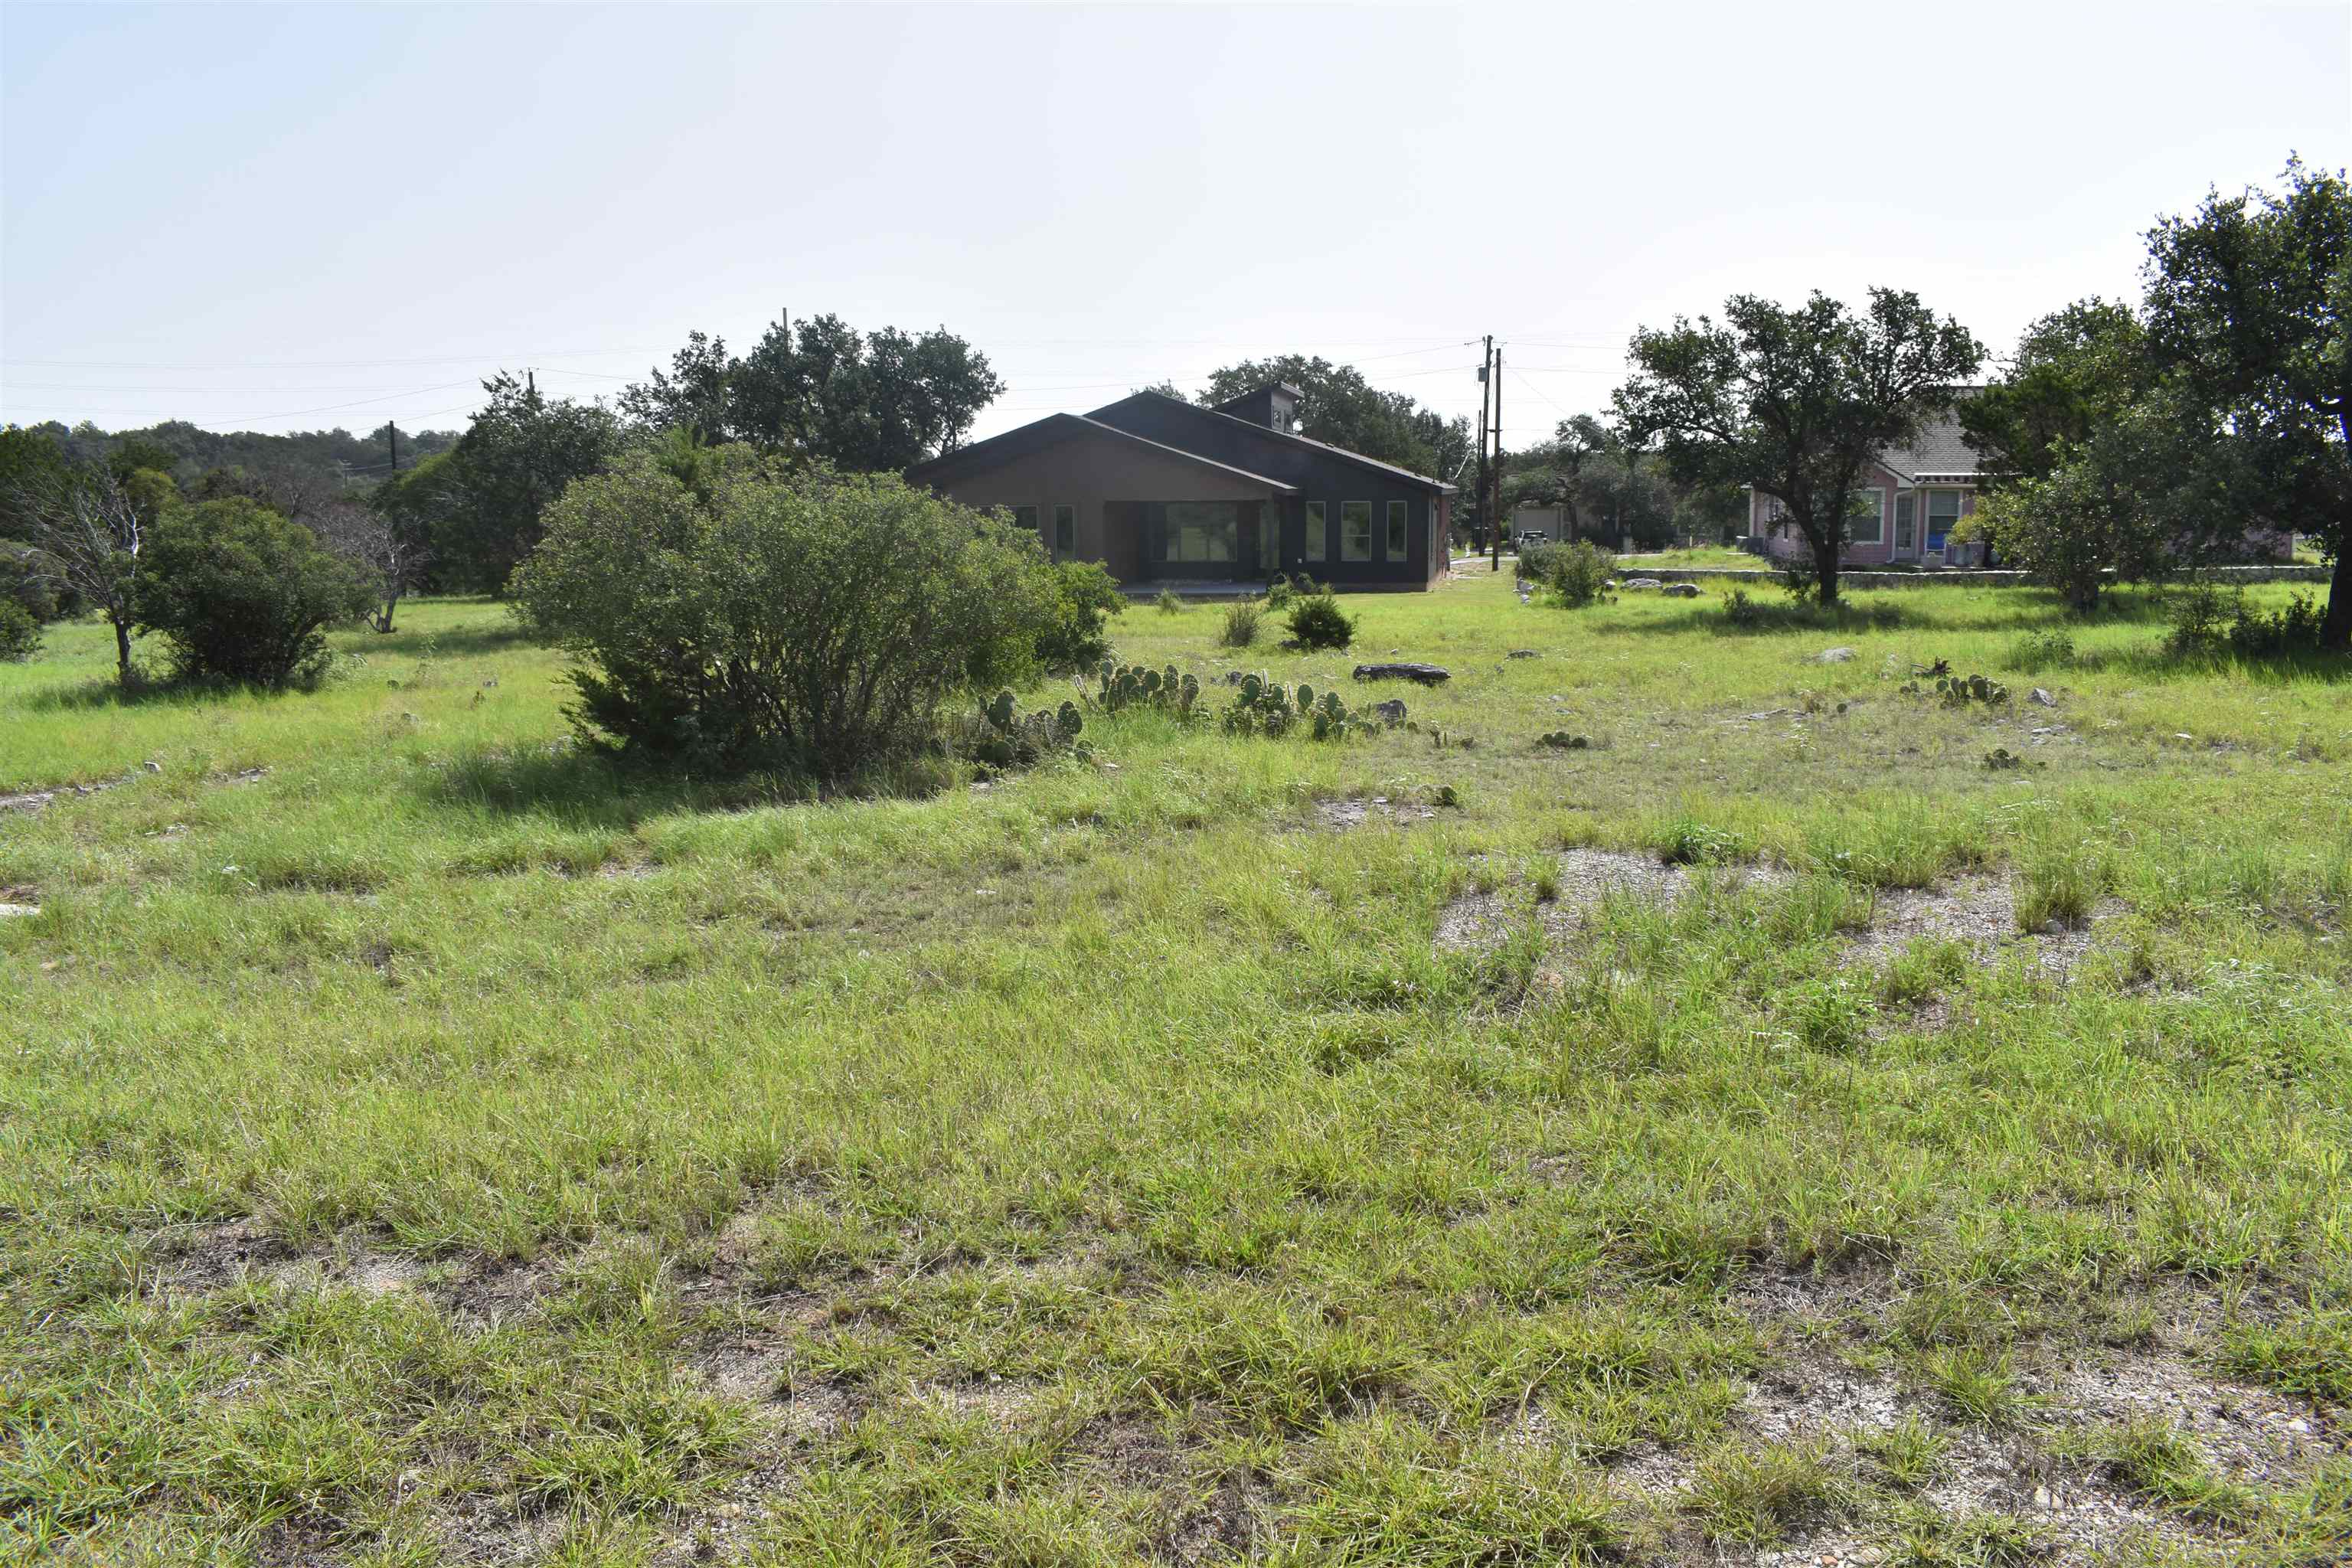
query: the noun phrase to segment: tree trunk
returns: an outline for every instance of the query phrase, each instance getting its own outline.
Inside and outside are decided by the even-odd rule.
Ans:
[[[1826,542],[1814,542],[1817,600],[1823,607],[1834,607],[1838,603],[1839,585],[1838,579],[1841,542],[1833,537]]]
[[[2327,650],[2352,650],[2352,525],[2339,530],[2327,606],[2320,633],[2320,647]]]
[[[126,688],[132,684],[131,637],[128,625],[121,618],[110,617],[112,621],[118,649],[118,683]]]

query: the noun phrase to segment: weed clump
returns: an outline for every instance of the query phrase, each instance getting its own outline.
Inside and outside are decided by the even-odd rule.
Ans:
[[[1162,613],[1168,615],[1180,614],[1185,608],[1184,600],[1171,588],[1163,588],[1156,597],[1155,605]]]
[[[1244,648],[1254,646],[1260,635],[1263,614],[1263,607],[1255,600],[1242,600],[1227,605],[1220,631],[1219,643],[1227,647]]]

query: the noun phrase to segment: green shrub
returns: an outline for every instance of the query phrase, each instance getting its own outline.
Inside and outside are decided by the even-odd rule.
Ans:
[[[1266,607],[1278,611],[1286,609],[1297,598],[1316,594],[1317,587],[1310,574],[1301,572],[1295,576],[1278,574],[1272,579],[1265,596]]]
[[[41,641],[40,625],[27,610],[12,599],[0,598],[0,662],[24,662],[30,659],[38,650]]]
[[[1581,608],[1598,601],[1616,567],[1615,561],[1586,541],[1580,540],[1566,544],[1530,545],[1521,553],[1521,574],[1548,589],[1559,607]]]
[[[1336,596],[1328,586],[1316,593],[1300,597],[1289,609],[1286,621],[1291,643],[1300,649],[1337,649],[1348,647],[1353,640],[1357,623],[1341,609]]]
[[[755,457],[726,448],[705,500],[643,454],[572,485],[545,514],[546,537],[513,580],[525,624],[585,661],[572,677],[581,699],[572,716],[583,731],[699,770],[793,769],[836,780],[936,744],[940,704],[960,692],[992,689],[1034,672],[1043,648],[1063,635],[1072,575],[1056,573],[1034,535],[910,487],[892,476],[784,475]]]
[[[1107,617],[1123,614],[1129,603],[1115,579],[1099,563],[1067,561],[1050,563],[1052,599],[1046,623],[1034,639],[1034,662],[1039,674],[1072,675],[1093,668],[1113,655],[1106,626]]]
[[[274,689],[310,682],[322,674],[327,661],[324,628],[362,616],[373,605],[373,587],[356,566],[328,551],[308,529],[247,498],[231,498],[169,510],[147,531],[133,609],[138,626],[166,639],[176,674],[184,679],[227,680]]]
[[[1248,647],[1255,643],[1260,633],[1263,612],[1262,606],[1255,601],[1244,600],[1227,605],[1220,635],[1221,645],[1232,647]]]
[[[2228,635],[2231,650],[2242,656],[2262,658],[2317,649],[2324,619],[2322,609],[2310,595],[2298,594],[2283,608],[2266,614],[2245,604],[2242,598]]]
[[[2051,668],[2069,668],[2076,663],[2077,654],[2074,638],[2064,630],[2050,629],[2029,634],[2012,642],[2003,660],[2003,668],[2020,673],[2033,674]]]
[[[1163,614],[1173,615],[1181,613],[1185,607],[1183,599],[1171,588],[1163,588],[1157,596],[1155,603],[1158,609]]]
[[[2214,654],[2226,643],[2233,599],[2210,582],[2194,582],[2171,598],[2169,605],[2171,627],[2167,638],[2167,651],[2178,658]]]

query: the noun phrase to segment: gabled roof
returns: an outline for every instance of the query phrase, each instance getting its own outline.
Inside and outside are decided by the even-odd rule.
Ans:
[[[1208,420],[1217,420],[1268,441],[1288,443],[1328,455],[1381,473],[1416,482],[1443,494],[1457,494],[1457,486],[1331,445],[1259,425],[1211,407],[1205,407],[1154,391],[1140,391],[1092,411],[1085,417],[1096,422],[1117,408],[1146,400]]]
[[[1286,481],[1258,474],[1142,437],[1090,417],[1066,414],[1055,414],[906,469],[905,478],[911,483],[923,483],[951,472],[1008,459],[1076,437],[1092,435],[1107,437],[1268,488],[1286,495],[1297,494],[1298,487]]]
[[[1879,454],[1878,463],[1906,483],[1936,479],[1973,480],[1982,470],[1980,456],[1966,440],[1957,414],[1948,410],[1927,421],[1916,438],[1905,447],[1886,449]]]

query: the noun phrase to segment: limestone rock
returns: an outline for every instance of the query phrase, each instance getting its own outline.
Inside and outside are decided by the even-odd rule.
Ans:
[[[1441,684],[1450,679],[1450,672],[1442,667],[1418,662],[1360,664],[1354,668],[1353,678],[1359,681],[1391,679],[1405,679],[1426,685]]]

